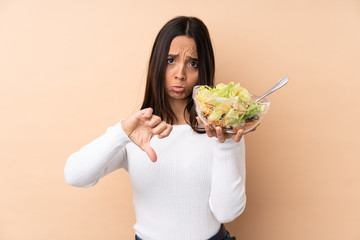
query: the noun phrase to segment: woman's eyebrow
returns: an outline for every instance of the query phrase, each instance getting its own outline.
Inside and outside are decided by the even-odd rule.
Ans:
[[[175,58],[180,55],[178,54],[168,54],[168,57]]]
[[[198,58],[194,58],[189,56],[186,57],[193,61],[198,61]]]
[[[168,54],[168,57],[175,58],[179,56],[179,54]],[[193,61],[198,61],[198,58],[190,57],[192,56],[188,56],[186,57]]]

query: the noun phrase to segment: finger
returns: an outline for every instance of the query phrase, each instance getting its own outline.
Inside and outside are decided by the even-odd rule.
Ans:
[[[239,142],[244,134],[244,130],[242,129],[241,129],[237,131],[236,136],[235,134],[232,138],[235,142]]]
[[[220,128],[222,127],[216,127],[215,131],[216,130],[217,137],[220,143],[226,142],[225,141],[226,138],[224,133],[222,129]]]
[[[170,134],[172,130],[172,125],[168,124],[166,124],[166,129],[158,135],[158,138],[164,138],[170,135]]]
[[[162,132],[167,129],[167,124],[164,122],[160,122],[159,124],[152,129],[153,134],[156,135],[160,134]]]
[[[213,127],[207,123],[205,123],[197,116],[196,118],[198,123],[207,131],[208,128],[210,135],[214,136],[215,135]]]
[[[214,131],[210,129],[210,125],[208,123],[204,123],[204,127],[206,132],[208,136],[208,137],[212,137],[215,136],[215,132]]]
[[[149,127],[154,128],[162,122],[161,118],[159,116],[153,115],[152,116],[148,123],[147,124]]]
[[[152,117],[153,109],[151,108],[144,108],[146,109],[142,109],[139,113],[139,117],[143,119],[147,119],[146,120],[151,118]]]
[[[152,162],[156,162],[157,158],[157,156],[154,150],[150,145],[150,143],[146,143],[148,144],[143,145],[141,149],[146,152]]]

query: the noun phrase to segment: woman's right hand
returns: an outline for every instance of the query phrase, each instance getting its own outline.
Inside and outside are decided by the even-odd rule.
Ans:
[[[147,108],[140,111],[126,119],[122,121],[122,127],[124,131],[128,136],[132,142],[142,149],[142,150],[146,152],[150,159],[154,162],[157,160],[157,156],[154,150],[150,145],[150,141],[154,135],[158,135],[158,138],[163,138],[168,136],[172,130],[172,126],[162,121],[160,117],[153,115],[153,108]]]

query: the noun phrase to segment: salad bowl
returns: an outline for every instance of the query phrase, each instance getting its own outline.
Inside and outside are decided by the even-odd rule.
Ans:
[[[259,97],[250,93],[244,88],[237,86],[230,82],[231,86],[223,84],[219,87],[211,87],[204,85],[199,85],[194,87],[192,96],[195,104],[197,114],[202,121],[209,124],[210,126],[215,127],[219,126],[227,132],[232,133],[236,133],[239,129],[243,129],[245,134],[246,133],[256,128],[261,122],[268,111],[269,110],[270,102],[267,98],[263,98],[257,102],[256,101]],[[215,89],[220,87],[224,87],[218,91]],[[222,97],[221,95],[230,96],[228,97]],[[237,87],[234,92],[234,88]]]

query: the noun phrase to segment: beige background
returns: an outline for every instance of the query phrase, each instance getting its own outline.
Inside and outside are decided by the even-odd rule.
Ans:
[[[360,156],[358,136],[360,75],[360,2],[356,0],[304,0],[290,1],[282,0],[202,1],[93,1],[0,0],[0,144],[1,148],[0,187],[0,240],[18,240],[133,239],[134,210],[132,204],[130,183],[126,171],[119,170],[107,176],[94,187],[86,189],[67,186],[63,177],[63,170],[67,157],[82,146],[103,133],[107,128],[138,109],[142,99],[148,58],[156,34],[166,21],[177,15],[194,15],[204,20],[210,31],[214,45],[217,63],[216,82],[237,81],[256,95],[264,92],[284,75],[289,76],[289,84],[269,97],[272,102],[269,114],[258,130],[246,136],[247,146],[247,207],[244,213],[227,227],[241,240],[317,240],[360,239]]]

